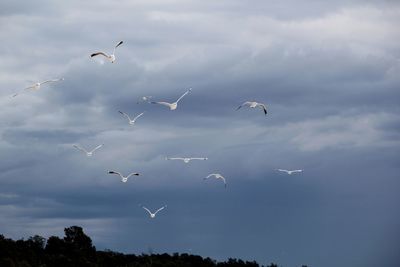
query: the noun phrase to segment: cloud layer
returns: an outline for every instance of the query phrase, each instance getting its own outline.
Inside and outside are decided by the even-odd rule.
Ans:
[[[154,252],[189,252],[221,259],[232,257],[256,260],[264,264],[274,261],[285,266],[305,264],[312,266],[376,266],[378,262],[387,266],[396,266],[400,260],[394,249],[400,245],[398,204],[400,135],[399,102],[399,20],[400,6],[394,1],[337,1],[333,3],[286,0],[278,3],[255,1],[250,5],[242,1],[85,1],[54,2],[45,0],[29,4],[18,1],[3,1],[0,5],[0,30],[2,63],[0,67],[1,105],[0,152],[0,229],[3,234],[16,238],[37,234],[45,236],[62,235],[63,227],[79,224],[93,237],[96,246],[131,253]],[[171,112],[162,106],[136,102],[144,95],[152,95],[154,100],[174,101],[191,86],[193,90],[180,102],[177,110]],[[40,90],[11,98],[12,94],[38,81],[64,76],[65,81],[42,86]],[[109,53],[120,39],[125,43],[117,49],[115,64],[89,58],[90,53],[101,50]],[[234,110],[247,99],[267,103],[268,115],[253,109]],[[110,168],[124,172],[137,171],[142,175],[123,184],[116,177],[106,174]],[[165,161],[166,156],[206,156],[209,161],[189,163]],[[151,221],[138,204],[144,204],[152,209],[168,203],[168,208]],[[104,147],[88,158],[74,149],[73,144],[92,147],[103,143]],[[210,172],[221,172],[228,180],[227,191],[218,180],[202,181]],[[132,128],[118,110],[131,114],[145,113]],[[278,168],[305,169],[301,175],[286,176],[274,170]]]

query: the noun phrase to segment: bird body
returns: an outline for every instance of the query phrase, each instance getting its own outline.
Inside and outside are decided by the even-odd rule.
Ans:
[[[290,175],[294,173],[299,173],[303,171],[304,170],[298,169],[300,170],[289,170],[281,169],[277,169],[278,171],[288,173],[286,174]]]
[[[185,163],[189,163],[192,160],[208,160],[208,158],[204,157],[189,157],[191,158],[187,157],[184,158],[180,157],[167,157],[164,159],[169,160],[181,160]]]
[[[115,174],[120,176],[121,180],[121,182],[126,183],[131,176],[136,175],[134,176],[139,176],[139,173],[131,173],[126,176],[125,176],[119,172],[115,171],[108,171],[109,174]]]
[[[123,45],[123,41],[120,41],[114,48],[113,53],[110,55],[107,54],[103,52],[98,52],[91,54],[91,57],[99,56],[99,55],[103,56],[108,59],[111,63],[114,63],[116,59],[115,55],[115,51],[117,47],[119,47],[122,43]]]
[[[162,207],[157,210],[153,213],[147,208],[144,206],[141,207],[144,209],[149,213],[150,217],[151,218],[155,218],[156,214],[160,211],[167,207],[167,205],[166,205]]]
[[[262,109],[263,110],[265,115],[267,114],[267,110],[266,105],[255,101],[247,101],[245,102],[239,106],[236,110],[238,110],[242,107],[245,106],[249,106],[250,108],[254,108],[258,107]]]
[[[153,101],[150,103],[154,104],[158,104],[166,106],[171,110],[176,110],[177,108],[178,102],[187,94],[193,89],[191,88],[189,88],[184,94],[179,97],[176,101],[172,103],[160,101],[157,102]]]
[[[91,157],[95,151],[103,146],[105,144],[102,144],[96,147],[92,150],[91,151],[87,151],[86,149],[81,147],[77,145],[74,145],[72,146],[79,150],[85,153],[87,157]]]
[[[121,111],[119,111],[119,113],[125,116],[128,120],[130,125],[134,125],[137,119],[143,115],[145,113],[143,112],[136,116],[135,116],[132,120],[128,114]]]
[[[218,173],[214,173],[210,174],[206,177],[202,179],[206,180],[213,176],[217,179],[221,179],[224,183],[225,187],[225,189],[227,185],[225,177]]]

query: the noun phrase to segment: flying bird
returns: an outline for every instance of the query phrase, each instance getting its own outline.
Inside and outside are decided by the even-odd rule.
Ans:
[[[110,63],[114,63],[116,59],[115,55],[115,51],[117,47],[119,47],[122,43],[123,45],[123,41],[121,41],[114,47],[113,52],[111,55],[109,55],[103,52],[98,52],[91,54],[91,57],[99,56],[99,55],[103,56],[109,60],[112,62]]]
[[[136,175],[134,176],[139,176],[139,173],[131,173],[126,176],[122,175],[120,172],[114,171],[108,171],[109,174],[115,174],[120,176],[121,180],[121,182],[126,183],[131,176]]]
[[[262,109],[264,112],[266,116],[267,112],[266,105],[264,104],[253,101],[247,101],[245,102],[239,106],[236,110],[238,110],[242,107],[245,106],[249,106],[250,108],[254,108],[258,107]]]
[[[132,119],[131,119],[129,115],[121,111],[119,111],[119,113],[125,116],[128,120],[130,125],[134,125],[137,119],[143,115],[145,113],[143,112],[141,113]]]
[[[177,107],[179,101],[187,94],[193,89],[191,88],[190,87],[187,91],[174,102],[173,103],[163,102],[155,102],[153,101],[150,103],[154,104],[158,104],[163,105],[169,107],[170,110],[175,110]]]
[[[18,92],[11,96],[14,97],[16,97],[18,95],[24,90],[34,90],[36,91],[40,89],[42,85],[48,83],[52,83],[62,81],[64,80],[64,78],[60,78],[58,79],[53,79],[47,80],[40,82],[38,82],[30,86],[25,88],[19,92]]]
[[[167,207],[167,205],[166,205],[162,207],[157,210],[153,213],[147,208],[144,206],[141,207],[144,209],[149,213],[150,217],[151,218],[155,218],[156,214],[160,211]]]
[[[303,171],[304,170],[298,169],[300,170],[289,170],[281,169],[277,169],[278,171],[288,173],[286,174],[290,175],[294,173],[298,173],[297,172],[299,173]]]
[[[94,151],[95,151],[103,146],[105,144],[100,144],[102,145],[99,145],[92,150],[91,151],[87,151],[87,150],[77,145],[74,145],[72,146],[79,150],[85,153],[87,155],[85,156],[91,157],[93,155]]]
[[[181,160],[185,163],[189,163],[192,160],[208,160],[208,158],[204,157],[192,157],[188,158],[174,157],[167,157],[164,159],[169,160]]]
[[[209,174],[207,177],[203,178],[203,180],[207,180],[209,178],[213,176],[217,179],[221,179],[224,183],[226,189],[227,185],[225,177],[224,178],[221,174],[217,173],[211,173],[213,174]]]

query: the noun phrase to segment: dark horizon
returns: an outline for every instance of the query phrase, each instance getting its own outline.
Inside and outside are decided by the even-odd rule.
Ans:
[[[203,257],[189,253],[180,253],[176,252],[171,254],[165,253],[154,253],[151,251],[139,255],[131,254],[124,254],[119,252],[108,250],[99,250],[94,246],[90,237],[86,235],[82,227],[76,226],[71,226],[64,229],[64,237],[51,236],[47,240],[39,235],[35,235],[25,240],[21,239],[15,241],[0,234],[0,264],[2,267],[23,266],[56,266],[60,267],[65,266],[98,266],[105,267],[110,266],[114,267],[119,266],[131,267],[148,266],[182,266],[227,267],[231,266],[236,267],[257,267],[261,266],[272,267],[279,267],[274,262],[267,265],[260,264],[255,261],[244,261],[240,259],[230,258],[225,261],[217,261],[207,257]],[[304,267],[308,265],[300,265]]]

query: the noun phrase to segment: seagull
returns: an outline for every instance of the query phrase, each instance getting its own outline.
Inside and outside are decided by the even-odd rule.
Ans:
[[[304,170],[298,169],[300,170],[290,170],[280,169],[276,169],[281,172],[285,172],[289,175],[293,174],[291,173],[295,173],[299,172],[299,173],[303,171]]]
[[[153,101],[150,103],[155,104],[159,104],[169,107],[170,110],[175,110],[177,107],[179,101],[187,94],[193,89],[191,88],[190,87],[187,91],[174,102],[173,103],[163,102],[155,102]]]
[[[139,104],[143,102],[144,102],[151,103],[149,102],[152,97],[153,96],[142,96],[138,102],[136,103]]]
[[[105,54],[107,53],[102,52],[98,52],[91,54],[91,57],[95,57],[96,56],[101,55],[105,57],[109,60],[112,62],[110,63],[114,63],[115,59],[116,60],[115,56],[115,52],[116,48],[122,44],[123,44],[123,41],[120,41],[114,48],[113,53],[110,55]]]
[[[195,157],[188,158],[174,157],[170,158],[172,157],[167,157],[164,159],[169,160],[181,160],[185,163],[189,163],[192,160],[208,160],[208,158],[204,157],[199,157],[195,158]]]
[[[205,180],[206,180],[212,176],[213,176],[217,179],[221,179],[224,183],[226,189],[227,185],[225,177],[224,178],[221,174],[217,173],[213,173],[211,174],[210,174],[206,177],[202,179]]]
[[[53,79],[47,80],[40,82],[38,82],[30,86],[25,88],[19,92],[15,93],[12,97],[16,97],[18,95],[24,90],[39,90],[43,84],[57,82],[65,80],[63,79],[65,78],[60,78],[58,79]]]
[[[141,207],[144,209],[149,213],[150,217],[151,218],[155,218],[156,214],[160,211],[167,207],[167,205],[166,205],[162,207],[157,210],[153,213],[148,209],[144,206]]]
[[[132,125],[134,125],[137,119],[143,115],[145,113],[143,112],[141,113],[132,119],[131,119],[129,115],[121,111],[119,111],[119,113],[125,116],[129,120],[129,124]]]
[[[125,176],[120,173],[121,172],[113,171],[108,171],[108,174],[116,174],[120,176],[121,178],[121,182],[125,183],[129,180],[127,179],[134,175],[139,176],[139,173],[130,173],[129,175]]]
[[[254,102],[250,101],[247,101],[245,102],[239,106],[236,110],[238,110],[243,106],[249,106],[250,108],[254,108],[258,107],[262,108],[266,116],[267,112],[266,105],[264,104],[253,101]]]
[[[87,156],[90,157],[93,155],[93,152],[102,147],[105,144],[102,144],[96,147],[92,150],[91,151],[87,151],[87,150],[77,145],[73,145],[75,148],[85,153],[86,153]]]

